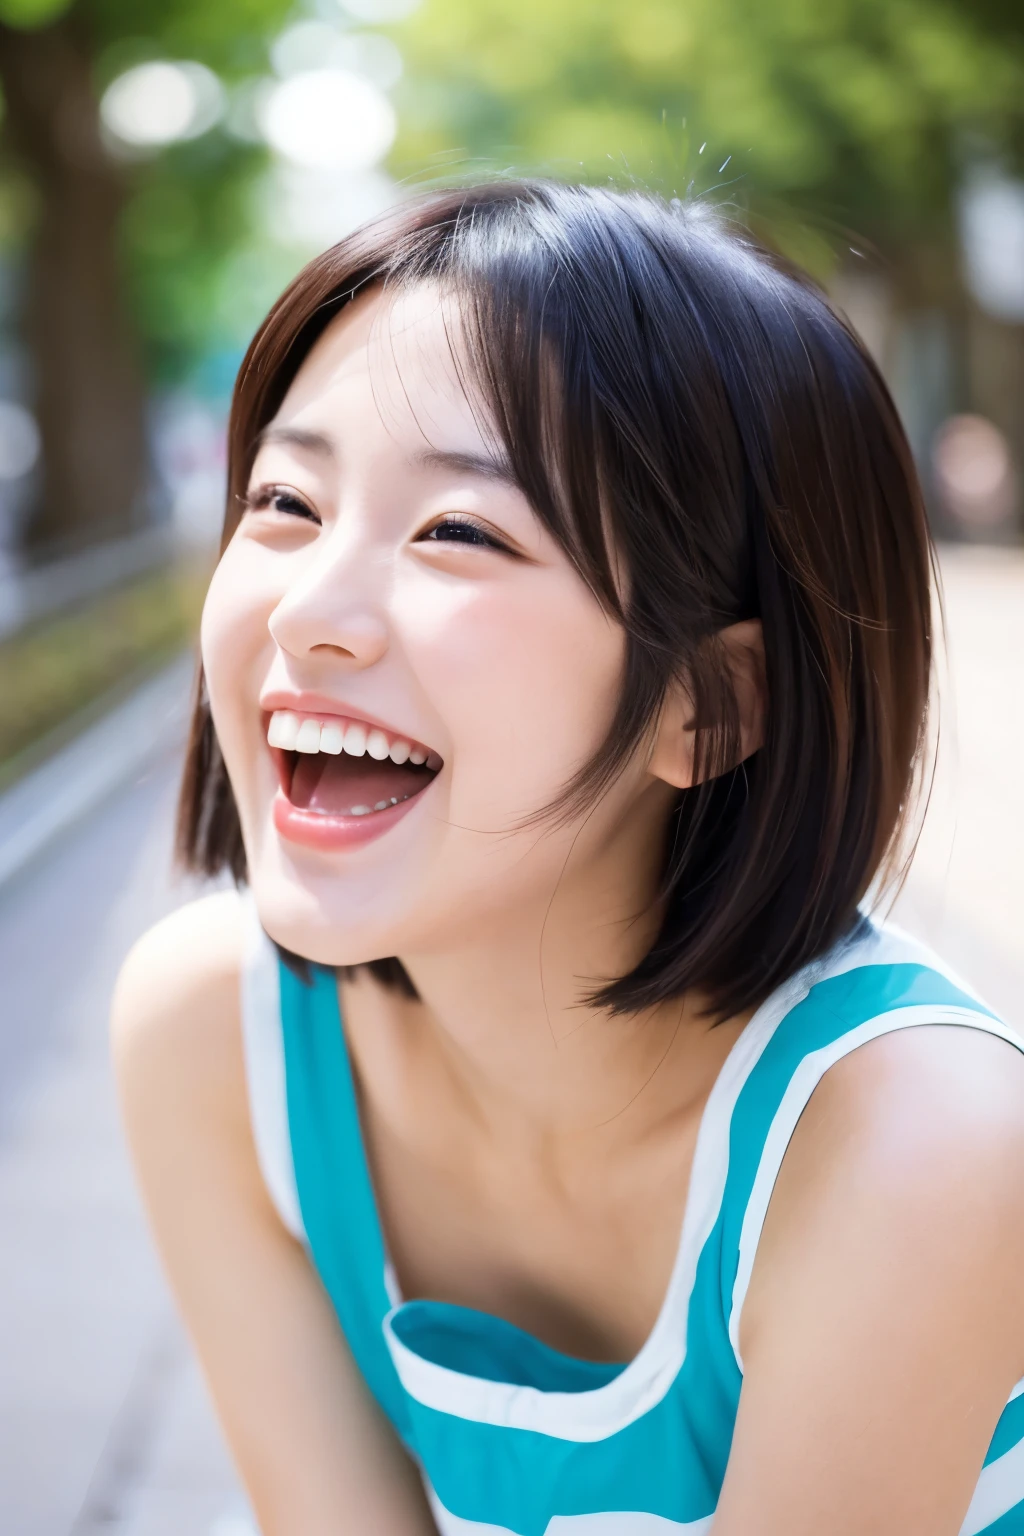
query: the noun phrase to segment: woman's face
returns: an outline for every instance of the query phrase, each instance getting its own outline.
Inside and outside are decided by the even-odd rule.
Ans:
[[[507,473],[499,445],[459,384],[448,341],[458,313],[426,287],[394,298],[368,293],[337,316],[306,360],[260,445],[250,480],[248,506],[214,576],[203,619],[202,650],[214,721],[237,801],[253,887],[264,924],[276,940],[313,960],[338,964],[448,949],[541,912],[561,880],[585,882],[629,846],[639,806],[646,821],[664,801],[641,765],[628,770],[597,807],[562,829],[519,823],[551,801],[605,738],[620,693],[625,645],[623,632],[590,593]]]

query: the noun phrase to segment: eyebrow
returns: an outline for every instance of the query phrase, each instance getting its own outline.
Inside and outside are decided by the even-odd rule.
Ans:
[[[510,464],[502,457],[463,451],[429,449],[415,456],[414,463],[422,469],[440,469],[459,474],[469,474],[520,489],[519,482]],[[289,445],[325,457],[336,458],[335,448],[329,437],[320,432],[296,427],[278,426],[272,424],[263,429],[257,439],[257,448],[276,443]]]
[[[519,482],[510,464],[503,458],[483,454],[431,449],[417,455],[416,462],[419,467],[427,469],[442,469],[461,474],[469,474],[520,489]]]
[[[334,446],[327,436],[318,432],[295,427],[269,425],[260,432],[257,438],[257,449],[272,443],[283,443],[325,457],[335,458]]]

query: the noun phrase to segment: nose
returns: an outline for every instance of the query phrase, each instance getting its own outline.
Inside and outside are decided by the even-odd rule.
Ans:
[[[346,662],[350,670],[361,670],[381,659],[388,647],[388,626],[381,596],[373,590],[372,562],[365,551],[334,545],[331,540],[314,551],[309,564],[297,575],[269,617],[269,630],[278,647],[296,660],[319,659]]]

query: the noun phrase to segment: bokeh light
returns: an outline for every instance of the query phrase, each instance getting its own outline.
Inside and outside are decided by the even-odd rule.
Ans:
[[[116,139],[133,148],[159,148],[174,142],[200,136],[217,122],[224,110],[225,92],[216,75],[203,65],[192,62],[153,61],[129,69],[112,81],[101,99],[100,113],[103,124]]]
[[[23,405],[10,400],[0,400],[0,481],[11,481],[20,479],[33,469],[38,460],[41,445],[39,430],[34,417]]]
[[[988,530],[998,526],[1012,514],[1016,492],[1014,466],[1006,439],[994,424],[978,414],[961,414],[948,419],[937,433],[933,448],[933,465],[939,491],[948,512],[967,529]]]
[[[323,249],[337,242],[361,224],[391,206],[399,194],[394,182],[382,170],[370,169],[356,172],[283,163],[276,166],[258,189],[258,203],[263,227],[277,245],[306,252]]]
[[[362,22],[382,24],[402,20],[412,14],[419,6],[421,0],[342,0],[342,9],[352,17]]]
[[[271,62],[278,76],[286,78],[295,74],[323,68],[343,69],[364,77],[383,90],[389,90],[402,75],[402,57],[392,39],[378,33],[341,31],[321,21],[302,21],[290,27],[274,40],[270,49]]]
[[[972,295],[983,310],[996,318],[1012,323],[1024,322],[1024,180],[1008,177],[989,167],[968,176],[960,198],[960,219],[966,278]]]
[[[372,168],[383,159],[394,140],[397,126],[394,109],[382,91],[371,82],[347,69],[321,68],[293,75],[276,86],[259,105],[259,121],[268,142],[275,151],[296,165],[357,171]]]

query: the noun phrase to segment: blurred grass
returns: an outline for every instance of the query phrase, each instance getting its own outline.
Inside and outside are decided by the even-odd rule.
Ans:
[[[16,778],[49,749],[102,708],[107,699],[125,691],[194,641],[210,572],[206,562],[172,565],[144,576],[70,611],[44,620],[0,642],[0,787]]]

